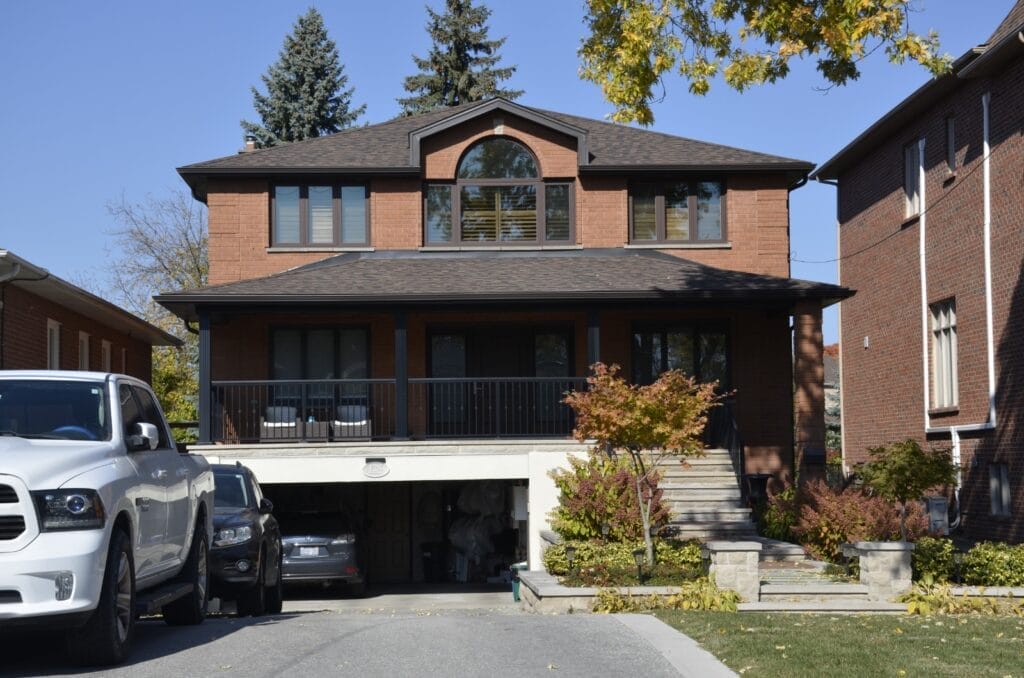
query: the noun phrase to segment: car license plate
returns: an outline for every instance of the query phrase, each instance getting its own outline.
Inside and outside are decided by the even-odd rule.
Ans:
[[[299,555],[304,557],[311,556],[315,556],[319,555],[319,547],[300,547],[299,551]]]

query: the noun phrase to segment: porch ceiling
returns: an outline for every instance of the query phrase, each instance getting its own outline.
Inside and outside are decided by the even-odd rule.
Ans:
[[[182,318],[195,319],[197,306],[268,306],[305,304],[403,304],[412,306],[443,303],[498,302],[701,301],[790,302],[809,299],[828,305],[853,295],[853,290],[836,285],[719,269],[652,250],[590,249],[542,252],[534,251],[443,252],[393,251],[344,254],[270,276],[198,289],[158,295],[155,300]]]

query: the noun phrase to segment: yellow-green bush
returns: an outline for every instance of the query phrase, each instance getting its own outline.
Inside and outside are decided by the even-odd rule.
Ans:
[[[735,591],[718,589],[708,578],[702,578],[681,586],[678,592],[667,596],[652,595],[642,596],[632,596],[622,593],[616,589],[600,589],[595,597],[591,610],[600,613],[639,612],[662,609],[717,611],[725,611],[736,612],[740,596]]]

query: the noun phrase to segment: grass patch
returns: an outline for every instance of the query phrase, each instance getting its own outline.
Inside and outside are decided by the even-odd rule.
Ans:
[[[1004,615],[979,615],[916,617],[889,615],[813,615],[705,612],[661,610],[655,613],[657,617],[694,639],[733,670],[745,676],[827,677],[874,676],[992,676],[1020,678],[1024,675],[1024,618]]]

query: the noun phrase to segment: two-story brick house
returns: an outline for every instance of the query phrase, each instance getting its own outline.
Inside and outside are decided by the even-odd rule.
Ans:
[[[953,517],[968,538],[1024,541],[1024,210],[1022,115],[1024,104],[1024,2],[1018,2],[989,39],[956,60],[950,73],[925,84],[815,171],[816,178],[838,183],[840,266],[840,283],[858,289],[858,295],[840,304],[843,449],[848,467],[865,460],[867,448],[910,437],[948,449],[962,466],[958,501],[952,502]]]
[[[677,367],[736,392],[727,416],[736,416],[746,470],[791,477],[795,426],[797,447],[823,448],[821,308],[851,294],[843,288],[789,278],[788,193],[806,180],[811,164],[533,108],[495,99],[182,167],[178,172],[209,207],[211,286],[159,296],[160,304],[200,326],[200,418],[204,454],[248,463],[279,497],[333,506],[340,504],[363,517],[370,577],[379,581],[427,578],[418,556],[419,545],[457,541],[460,523],[497,516],[501,527],[480,566],[489,573],[504,559],[527,555],[535,567],[556,491],[548,473],[585,448],[571,441],[572,416],[561,400],[565,391],[581,387],[592,362],[618,363],[637,382],[649,382],[662,370]],[[480,508],[480,495],[490,494],[492,508]]]
[[[151,375],[153,346],[179,346],[180,342],[177,338],[121,308],[57,276],[8,250],[0,249],[0,369],[43,369],[86,370],[126,373],[149,382]]]

